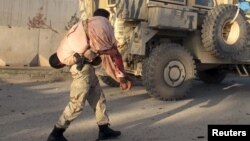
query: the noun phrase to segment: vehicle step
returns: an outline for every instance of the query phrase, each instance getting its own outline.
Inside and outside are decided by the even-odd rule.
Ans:
[[[236,64],[236,69],[239,75],[242,76],[250,76],[250,70],[249,65],[239,64],[237,66]]]

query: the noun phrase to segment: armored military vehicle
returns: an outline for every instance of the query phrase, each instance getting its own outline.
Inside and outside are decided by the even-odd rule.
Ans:
[[[115,32],[119,45],[119,49],[123,56],[126,72],[135,76],[141,76],[146,89],[151,96],[164,100],[174,100],[183,98],[189,92],[192,87],[194,80],[197,78],[206,83],[221,83],[229,72],[238,73],[242,76],[248,76],[250,72],[249,69],[250,59],[249,55],[250,51],[247,45],[249,34],[249,24],[243,11],[236,5],[238,1],[228,0],[108,0],[108,6],[112,14],[111,20],[115,28]],[[117,83],[107,76],[102,76],[104,82],[112,86],[118,86]]]

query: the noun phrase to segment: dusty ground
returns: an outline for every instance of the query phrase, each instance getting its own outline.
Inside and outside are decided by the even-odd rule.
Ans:
[[[108,101],[108,107],[110,115],[111,125],[114,129],[118,129],[122,131],[122,136],[118,139],[121,141],[194,141],[207,141],[207,124],[249,124],[250,118],[250,81],[246,78],[227,78],[222,85],[206,85],[201,82],[197,81],[193,89],[186,99],[179,101],[166,102],[157,100],[148,96],[142,86],[135,86],[132,91],[128,93],[123,92],[117,88],[112,88],[102,85]],[[67,103],[69,90],[70,81],[58,82],[36,82],[20,80],[16,80],[11,83],[0,82],[0,141],[46,141],[47,137],[60,114]],[[98,132],[93,113],[87,104],[83,114],[75,121],[72,124],[65,134],[70,141],[95,141]]]

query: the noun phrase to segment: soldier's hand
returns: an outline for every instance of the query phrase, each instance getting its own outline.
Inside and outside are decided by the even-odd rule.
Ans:
[[[80,55],[81,54],[75,53],[74,56],[76,60],[76,63],[77,67],[76,67],[78,71],[81,71],[85,63],[85,58]]]
[[[120,85],[121,89],[127,91],[131,90],[132,86],[132,82],[130,78],[126,77],[122,77],[124,78],[120,78]]]

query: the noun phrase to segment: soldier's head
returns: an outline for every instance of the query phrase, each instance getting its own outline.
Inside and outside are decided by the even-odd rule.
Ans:
[[[94,13],[93,15],[96,16],[101,16],[106,18],[109,19],[110,15],[109,11],[108,11],[104,9],[97,9]]]
[[[59,69],[64,67],[65,65],[66,64],[62,64],[59,59],[57,55],[57,53],[55,53],[51,55],[49,59],[49,62],[50,66],[56,69]]]

